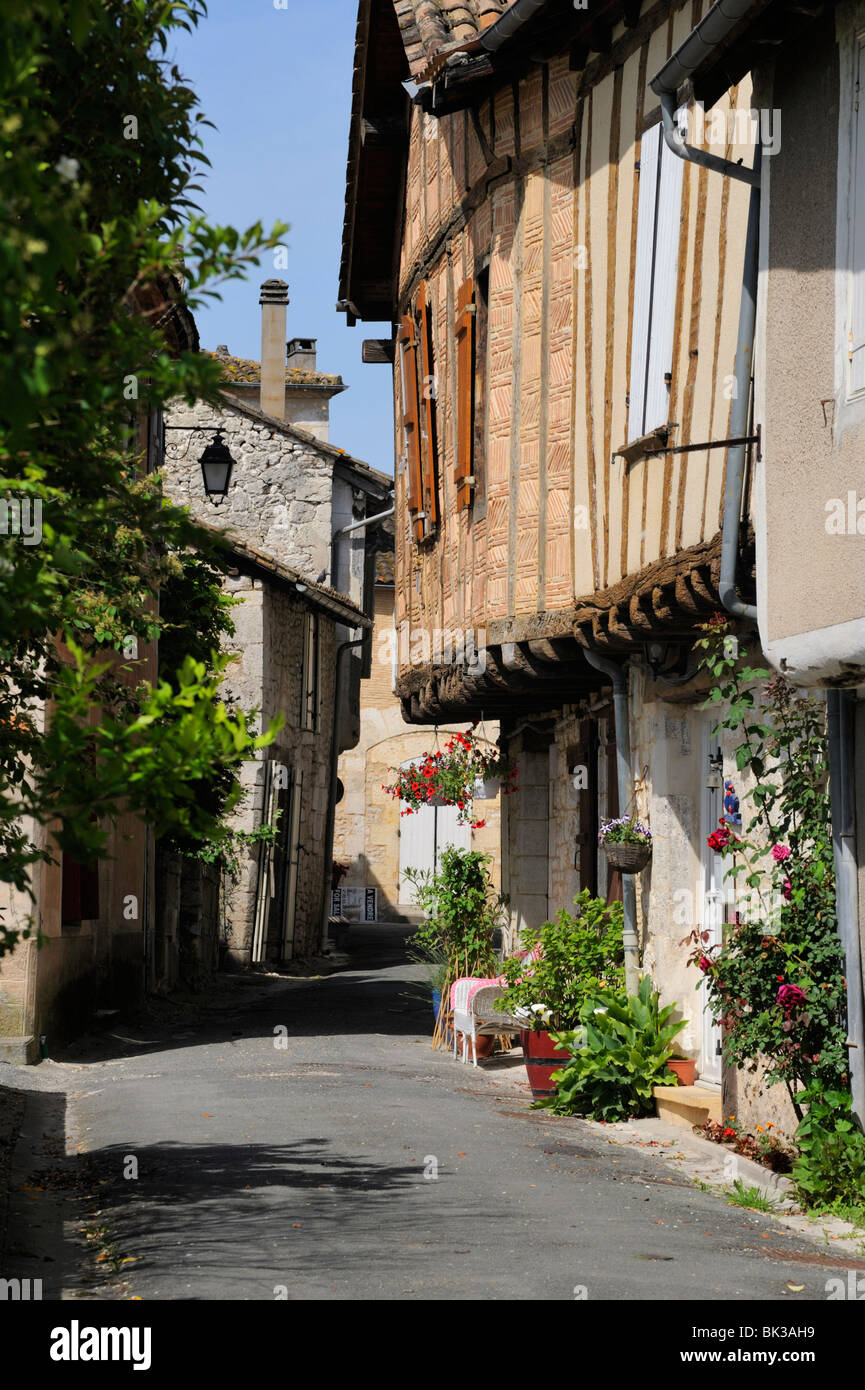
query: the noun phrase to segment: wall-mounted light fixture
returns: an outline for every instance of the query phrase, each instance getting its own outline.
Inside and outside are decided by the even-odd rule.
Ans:
[[[207,445],[199,461],[201,466],[205,491],[210,501],[216,506],[220,505],[227,494],[234,461],[229,449],[222,439],[222,430],[220,429],[211,443]]]
[[[715,753],[709,755],[709,771],[706,781],[706,787],[710,790],[720,790],[722,786],[723,758],[720,748],[717,748]]]

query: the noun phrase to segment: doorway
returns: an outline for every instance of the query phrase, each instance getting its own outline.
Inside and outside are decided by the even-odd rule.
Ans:
[[[438,872],[442,853],[448,845],[467,850],[471,848],[471,826],[458,824],[458,808],[454,806],[435,807],[425,806],[412,814],[401,816],[399,824],[399,904],[414,907],[416,900],[416,888],[405,878],[406,870],[410,868],[433,873]],[[423,759],[414,759],[401,764],[401,768],[406,769],[418,764]],[[399,810],[404,811],[407,805],[401,802]]]

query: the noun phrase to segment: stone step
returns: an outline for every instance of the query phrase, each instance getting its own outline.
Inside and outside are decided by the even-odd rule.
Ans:
[[[690,1128],[694,1125],[702,1125],[707,1119],[722,1121],[722,1097],[720,1092],[697,1086],[654,1086],[653,1091],[658,1117],[670,1123]]]

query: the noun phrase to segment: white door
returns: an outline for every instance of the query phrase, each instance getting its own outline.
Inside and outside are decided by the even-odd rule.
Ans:
[[[701,930],[709,932],[709,940],[702,944],[707,948],[721,944],[724,919],[724,858],[708,846],[707,838],[717,828],[723,807],[722,775],[718,773],[719,788],[709,788],[703,785],[702,792],[701,834],[702,842],[702,900],[698,907]],[[701,1080],[722,1084],[722,1031],[719,1024],[714,1021],[708,1003],[708,992],[704,982],[700,994],[702,1005],[702,1051],[699,1071]],[[717,749],[717,736],[711,735],[715,720],[711,718],[706,722],[702,743],[701,778],[704,784],[710,772],[709,756]]]
[[[405,877],[405,869],[412,868],[435,873],[439,868],[442,851],[449,845],[464,849],[471,848],[471,826],[458,824],[458,809],[452,806],[440,807],[425,806],[412,814],[401,816],[399,824],[400,847],[399,862],[399,903],[405,905],[414,905],[416,889]],[[405,803],[400,803],[400,811],[406,811]],[[411,761],[401,766],[406,767],[414,765]]]

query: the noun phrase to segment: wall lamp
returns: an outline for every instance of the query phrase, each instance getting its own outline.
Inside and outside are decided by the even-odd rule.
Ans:
[[[220,506],[227,493],[234,461],[229,449],[222,439],[222,430],[220,429],[211,443],[207,445],[199,460],[202,471],[205,491],[213,505]]]

